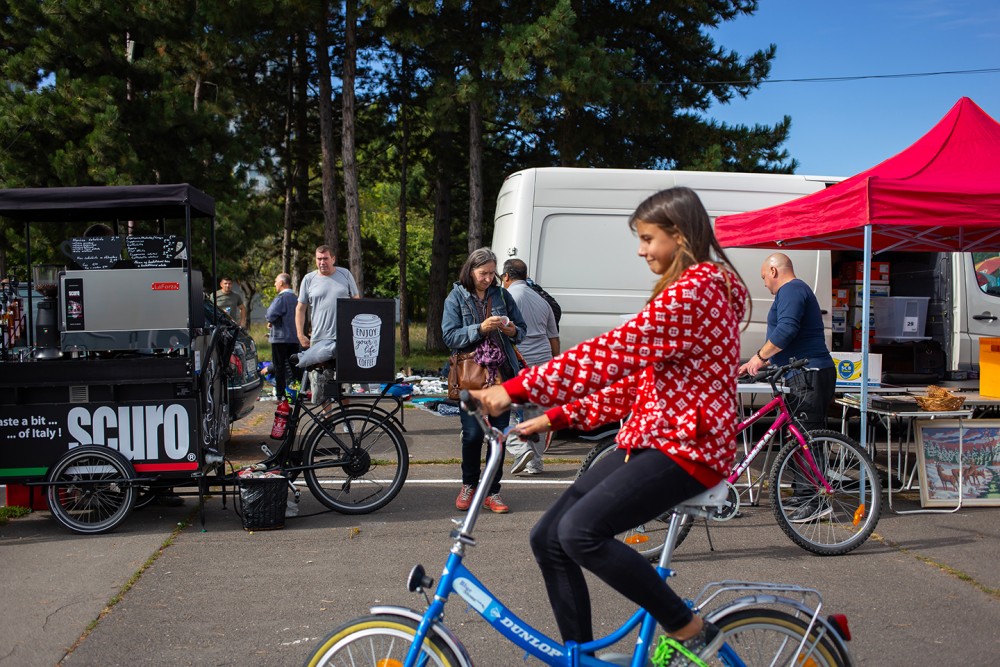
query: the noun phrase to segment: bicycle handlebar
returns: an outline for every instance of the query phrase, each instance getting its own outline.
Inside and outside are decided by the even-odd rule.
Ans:
[[[803,369],[807,372],[819,370],[815,368],[806,368],[810,359],[793,359],[789,359],[789,363],[781,366],[767,366],[759,370],[751,379],[754,382],[765,382],[769,383],[774,391],[777,392],[776,384],[788,374],[791,370]]]
[[[509,433],[513,430],[514,426],[509,426],[503,431],[491,426],[488,420],[488,415],[483,413],[481,404],[478,400],[474,398],[468,390],[460,390],[459,399],[462,408],[476,419],[487,435],[494,432],[499,442],[505,442]],[[538,434],[533,434],[526,436],[521,436],[522,439],[536,443],[540,440]],[[511,410],[517,410],[532,405],[531,403],[521,404],[512,403],[509,408]]]

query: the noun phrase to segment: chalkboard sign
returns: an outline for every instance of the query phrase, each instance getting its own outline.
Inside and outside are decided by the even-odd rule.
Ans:
[[[75,237],[63,242],[61,246],[63,253],[69,257],[82,269],[111,269],[121,259],[122,243],[122,236],[94,236],[92,237]]]
[[[342,298],[337,300],[337,345],[336,350],[337,380],[341,382],[392,382],[395,376],[395,301],[391,299],[358,299]]]
[[[172,234],[165,236],[127,236],[125,242],[128,254],[138,268],[157,268],[168,267],[184,248],[184,243]]]

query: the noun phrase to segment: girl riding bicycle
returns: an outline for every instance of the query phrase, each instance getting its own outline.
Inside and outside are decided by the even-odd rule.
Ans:
[[[638,254],[660,278],[646,307],[627,323],[581,344],[499,386],[473,393],[490,414],[501,414],[514,402],[533,402],[548,408],[543,415],[521,423],[517,429],[523,436],[566,427],[592,428],[631,415],[617,436],[618,449],[580,477],[543,516],[531,533],[531,547],[539,564],[563,641],[587,642],[593,639],[590,599],[582,568],[588,569],[626,597],[650,612],[668,633],[653,658],[655,664],[683,665],[713,646],[718,629],[696,617],[637,552],[614,536],[651,519],[724,480],[735,454],[736,379],[740,358],[739,326],[746,310],[748,291],[715,238],[706,209],[692,190],[678,187],[662,191],[642,201],[628,222],[639,239]]]

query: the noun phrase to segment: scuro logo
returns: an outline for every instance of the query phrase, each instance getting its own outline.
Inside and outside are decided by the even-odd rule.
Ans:
[[[68,414],[67,423],[71,447],[86,445],[104,445],[117,450],[130,460],[158,460],[165,457],[172,460],[185,460],[190,450],[190,421],[188,413],[184,406],[177,404],[165,405],[127,406],[101,406],[92,410],[86,407],[73,407]]]

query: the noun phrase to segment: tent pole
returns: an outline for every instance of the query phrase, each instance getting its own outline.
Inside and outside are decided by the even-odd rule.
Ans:
[[[864,226],[864,254],[863,277],[862,320],[861,350],[862,354],[862,368],[860,376],[861,385],[860,408],[860,444],[866,451],[870,451],[867,441],[868,385],[870,320],[871,305],[870,301],[871,283],[872,237],[872,227],[870,223]]]

